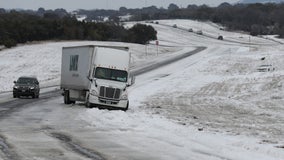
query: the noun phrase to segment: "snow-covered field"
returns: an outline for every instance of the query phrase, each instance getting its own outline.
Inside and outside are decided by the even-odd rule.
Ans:
[[[284,46],[268,39],[256,38],[250,38],[246,35],[222,31],[222,35],[237,42],[241,40],[234,39],[245,39],[256,45],[250,45],[217,40],[167,26],[152,24],[158,31],[158,38],[162,45],[177,46],[160,48],[160,53],[157,57],[155,46],[150,46],[146,57],[144,46],[129,44],[117,44],[121,45],[129,45],[133,54],[133,69],[191,50],[196,46],[207,46],[206,50],[177,62],[136,77],[136,84],[129,88],[130,108],[127,112],[92,109],[85,109],[81,103],[68,106],[64,105],[61,97],[39,104],[16,113],[14,117],[9,117],[9,122],[0,122],[0,126],[8,126],[25,119],[30,121],[26,123],[21,123],[23,128],[27,127],[21,135],[8,127],[0,128],[11,143],[19,145],[17,150],[34,159],[43,159],[35,151],[48,146],[35,145],[38,139],[31,140],[27,143],[23,143],[36,130],[43,127],[69,134],[89,148],[94,148],[109,159],[159,159],[166,160],[179,159],[186,160],[190,159],[213,160],[284,160],[284,85]],[[36,74],[44,85],[58,85],[60,73],[60,54],[62,46],[98,43],[100,42],[58,42],[23,46],[12,49],[0,51],[0,74],[1,90],[6,91],[10,89],[15,78],[22,74]],[[219,25],[183,20],[158,21],[162,24],[173,25],[196,29],[201,26],[203,31],[212,34],[220,34]],[[271,65],[272,70],[267,72],[259,72],[258,68],[262,65]],[[35,132],[42,135],[41,139],[48,141],[50,145],[54,143],[46,137],[48,135]]]

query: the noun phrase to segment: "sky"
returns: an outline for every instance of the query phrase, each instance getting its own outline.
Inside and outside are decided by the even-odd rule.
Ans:
[[[31,9],[36,10],[41,7],[45,8],[46,9],[50,9],[63,8],[69,11],[75,10],[78,9],[119,9],[119,7],[123,6],[127,8],[140,8],[142,7],[154,5],[158,7],[162,7],[167,8],[170,3],[174,3],[178,5],[180,7],[185,7],[189,4],[198,4],[196,5],[206,4],[210,6],[216,6],[224,2],[226,2],[233,3],[239,1],[237,0],[0,0],[0,8],[11,9]]]

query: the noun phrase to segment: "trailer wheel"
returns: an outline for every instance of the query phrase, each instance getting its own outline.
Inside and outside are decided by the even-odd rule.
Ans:
[[[64,103],[67,104],[71,104],[69,93],[69,90],[65,90],[64,93]]]

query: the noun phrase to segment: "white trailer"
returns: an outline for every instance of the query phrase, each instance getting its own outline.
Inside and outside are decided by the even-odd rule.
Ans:
[[[64,47],[62,51],[61,87],[63,89],[64,101],[65,104],[75,103],[77,101],[84,101],[87,107],[96,106],[106,108],[116,108],[124,110],[128,110],[129,103],[127,91],[127,87],[134,83],[134,78],[130,76],[129,72],[130,62],[130,54],[127,47],[105,46],[100,46],[91,45],[87,46]]]

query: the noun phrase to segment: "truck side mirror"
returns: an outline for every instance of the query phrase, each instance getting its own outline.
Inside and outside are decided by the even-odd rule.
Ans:
[[[93,80],[91,77],[90,79],[88,75],[87,78],[91,83]]]
[[[95,84],[95,87],[99,86],[97,84],[97,79],[95,77],[94,79],[88,78],[89,79],[91,83]]]
[[[134,84],[135,82],[135,77],[133,76],[131,76],[128,81],[127,86],[130,86]]]
[[[132,76],[131,81],[131,85],[135,84],[135,78],[136,77]]]
[[[13,83],[16,83],[16,81],[13,81]]]

